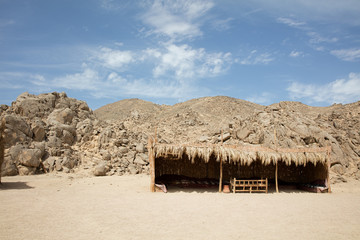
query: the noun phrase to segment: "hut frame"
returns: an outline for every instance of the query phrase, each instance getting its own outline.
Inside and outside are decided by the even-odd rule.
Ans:
[[[196,157],[202,159],[205,163],[209,162],[211,156],[215,156],[220,168],[219,177],[219,192],[222,192],[223,170],[223,162],[245,164],[249,165],[253,162],[260,160],[262,164],[266,166],[270,164],[275,165],[275,180],[276,192],[279,192],[278,187],[278,163],[283,162],[287,165],[295,164],[295,166],[306,166],[306,164],[311,163],[315,165],[319,163],[323,164],[326,168],[326,177],[328,192],[331,192],[329,171],[330,169],[331,146],[312,148],[277,148],[273,149],[267,147],[251,145],[224,145],[221,140],[221,144],[174,144],[162,144],[158,143],[156,138],[149,137],[148,144],[150,171],[150,191],[155,193],[155,159],[161,157],[166,158],[171,157],[180,158],[185,155],[193,163]]]

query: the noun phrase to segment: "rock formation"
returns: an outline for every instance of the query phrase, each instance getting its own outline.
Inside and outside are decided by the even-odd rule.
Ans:
[[[332,171],[333,181],[340,181],[349,178],[360,178],[360,102],[343,105],[338,104],[328,107],[312,107],[296,102],[282,102],[268,106],[263,106],[238,99],[226,97],[208,97],[192,100],[172,106],[159,105],[137,99],[128,99],[104,106],[93,112],[85,102],[67,97],[65,93],[52,93],[36,95],[23,93],[10,106],[0,105],[0,115],[5,125],[4,135],[5,143],[4,159],[2,175],[25,175],[53,171],[86,173],[97,176],[148,173],[149,167],[146,144],[149,136],[153,136],[156,128],[159,142],[170,143],[196,142],[201,143],[217,143],[221,141],[220,132],[222,128],[224,144],[257,144],[274,147],[275,132],[279,147],[332,146]]]

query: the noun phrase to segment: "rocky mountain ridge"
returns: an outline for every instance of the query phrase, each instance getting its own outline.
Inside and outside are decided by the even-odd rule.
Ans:
[[[23,175],[53,171],[74,172],[101,175],[148,173],[149,169],[146,145],[148,137],[154,135],[156,130],[160,143],[217,143],[221,141],[220,132],[223,131],[224,144],[253,144],[266,146],[295,147],[332,146],[332,182],[360,177],[360,101],[345,105],[337,104],[327,107],[313,107],[297,102],[281,102],[268,106],[264,106],[238,99],[223,96],[199,98],[176,104],[172,106],[160,105],[137,99],[126,99],[101,107],[93,112],[85,102],[67,97],[65,93],[51,93],[36,95],[23,93],[10,106],[0,105],[0,116],[5,120],[5,155],[1,174],[5,176],[18,174]]]

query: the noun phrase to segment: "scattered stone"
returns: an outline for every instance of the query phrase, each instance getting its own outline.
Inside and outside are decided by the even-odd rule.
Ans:
[[[144,153],[145,152],[145,148],[143,144],[141,143],[140,143],[136,145],[136,152],[140,153]]]
[[[129,152],[129,149],[126,147],[120,147],[119,150],[120,153],[125,154]]]
[[[105,163],[101,163],[97,165],[94,170],[94,175],[97,176],[105,176],[107,171],[107,168]]]
[[[135,158],[134,163],[137,164],[142,165],[146,165],[147,163],[141,158],[142,157],[137,155]]]

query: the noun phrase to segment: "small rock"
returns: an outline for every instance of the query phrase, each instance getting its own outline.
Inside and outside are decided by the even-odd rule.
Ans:
[[[123,154],[128,153],[129,149],[126,147],[119,147],[119,152]]]
[[[209,138],[208,136],[202,136],[198,139],[200,143],[201,142],[206,142],[210,139]]]
[[[144,165],[148,164],[139,156],[136,156],[135,160],[134,161],[135,164]]]
[[[140,153],[144,153],[145,151],[144,144],[142,143],[140,143],[136,145],[136,152]]]
[[[34,167],[30,167],[19,165],[18,168],[19,175],[33,175],[35,174],[36,168]]]
[[[105,176],[107,171],[107,168],[105,163],[101,163],[97,165],[94,170],[94,175],[97,176]]]
[[[133,175],[138,173],[138,170],[134,164],[130,164],[128,167],[128,169],[131,175],[132,173]]]
[[[61,159],[57,159],[55,165],[56,172],[57,171],[61,171],[62,169]]]

